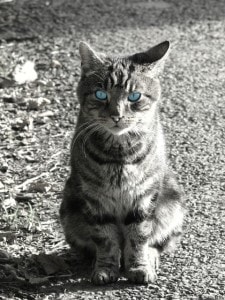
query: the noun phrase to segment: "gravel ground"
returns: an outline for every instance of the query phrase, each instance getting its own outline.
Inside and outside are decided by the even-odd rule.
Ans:
[[[0,293],[0,299],[172,299],[225,300],[225,259],[224,255],[225,191],[224,160],[225,130],[225,42],[225,0],[156,1],[120,0],[63,0],[19,0],[0,4],[0,192]],[[184,236],[181,245],[172,256],[163,255],[157,283],[146,286],[129,285],[122,276],[118,283],[103,287],[93,287],[88,280],[91,265],[70,252],[64,242],[58,218],[58,210],[61,199],[61,191],[68,173],[69,147],[76,120],[78,106],[75,93],[79,72],[78,41],[86,40],[97,50],[113,54],[128,53],[143,50],[165,39],[171,41],[172,49],[162,79],[162,98],[161,115],[167,139],[168,153],[173,167],[185,192],[189,212],[186,219]],[[16,66],[28,60],[34,61],[38,78],[33,82],[20,85],[11,79]]]

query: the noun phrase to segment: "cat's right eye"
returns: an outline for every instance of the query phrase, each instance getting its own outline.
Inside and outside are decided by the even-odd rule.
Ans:
[[[105,101],[109,98],[108,97],[106,92],[101,90],[97,90],[95,93],[95,96],[97,100],[101,101]]]
[[[138,101],[141,97],[141,93],[139,92],[133,92],[129,94],[128,97],[128,101],[133,102],[133,103]]]

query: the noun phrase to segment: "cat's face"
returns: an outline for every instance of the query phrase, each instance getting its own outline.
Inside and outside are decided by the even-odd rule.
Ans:
[[[131,131],[139,131],[144,127],[149,128],[156,117],[157,103],[160,96],[160,86],[157,77],[158,64],[157,66],[154,60],[151,64],[146,62],[146,53],[140,53],[130,57],[117,59],[112,59],[98,56],[88,45],[81,43],[80,50],[82,61],[82,75],[77,90],[81,108],[81,115],[88,124],[94,124],[103,130],[110,132],[115,135],[121,135]],[[157,61],[163,56],[158,54]],[[162,47],[157,46],[159,51]],[[169,44],[167,44],[167,49],[164,49],[167,51]]]

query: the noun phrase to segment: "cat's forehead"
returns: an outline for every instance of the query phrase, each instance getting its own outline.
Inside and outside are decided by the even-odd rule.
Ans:
[[[118,87],[123,88],[127,88],[128,83],[132,80],[133,74],[135,70],[133,63],[125,58],[112,58],[114,59],[109,59],[107,65],[107,71],[106,76],[105,85],[107,88]]]
[[[112,72],[116,72],[120,71],[125,72],[129,72],[131,73],[135,71],[134,63],[126,58],[122,57],[115,57],[113,58],[108,59],[108,71],[112,73]]]

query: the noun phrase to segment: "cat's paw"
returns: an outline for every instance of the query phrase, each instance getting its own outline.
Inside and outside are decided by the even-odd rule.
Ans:
[[[151,267],[152,266],[153,269],[158,270],[159,268],[160,260],[158,250],[153,248],[150,248],[149,251],[149,256],[148,260]]]
[[[101,268],[103,269],[95,269],[92,274],[91,280],[94,284],[98,285],[102,285],[110,283],[113,283],[117,281],[119,276],[119,275],[118,271],[113,270],[105,268]]]
[[[127,273],[127,277],[130,282],[138,284],[146,284],[154,282],[157,278],[157,275],[154,269],[147,266],[146,267],[142,267],[130,268]]]

